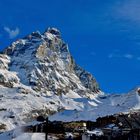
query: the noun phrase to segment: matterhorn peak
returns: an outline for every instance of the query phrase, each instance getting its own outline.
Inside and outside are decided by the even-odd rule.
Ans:
[[[50,33],[59,37],[60,35],[61,37],[61,35],[60,31],[56,28],[52,27],[53,28],[49,27],[45,32]]]
[[[68,46],[61,38],[61,34],[59,30],[55,28],[48,28],[42,35],[39,31],[33,32],[29,35],[12,43],[5,51],[5,54],[9,56],[11,60],[10,65],[9,63],[10,70],[17,72],[21,82],[22,83],[28,86],[31,86],[34,90],[47,93],[51,90],[51,93],[60,94],[64,93],[65,94],[69,94],[69,91],[72,90],[83,96],[89,97],[87,96],[95,94],[99,92],[100,92],[98,84],[93,76],[89,73],[84,70],[79,66],[76,64],[72,56],[69,51]],[[53,93],[52,91],[53,88]]]

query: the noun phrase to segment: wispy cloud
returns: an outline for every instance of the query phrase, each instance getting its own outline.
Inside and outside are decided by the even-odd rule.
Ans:
[[[133,57],[133,55],[131,54],[124,54],[123,57],[128,59],[132,59]]]
[[[14,30],[9,28],[10,27],[4,27],[4,29],[8,34],[10,39],[12,39],[18,36],[18,35],[20,31],[18,27]]]
[[[140,1],[138,0],[125,0],[121,2],[120,2],[117,8],[117,12],[121,18],[122,17],[124,19],[130,20],[131,21],[140,22],[140,13],[139,15],[140,11]]]
[[[131,60],[133,60],[131,59],[136,60],[140,61],[140,56],[136,56],[132,54],[128,53],[124,54],[114,53],[112,53],[108,55],[109,60],[110,59],[117,58],[115,59],[120,58],[122,58]]]
[[[132,59],[134,57],[133,54],[126,53],[126,54],[112,53],[108,55],[108,58],[121,58]]]
[[[119,58],[120,56],[120,55],[113,53],[112,53],[108,55],[108,58]]]

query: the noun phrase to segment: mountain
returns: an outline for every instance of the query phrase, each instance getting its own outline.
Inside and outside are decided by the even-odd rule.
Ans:
[[[11,61],[9,65],[9,69],[18,73],[18,76],[20,80],[24,85],[31,86],[35,91],[45,93],[46,95],[50,95],[54,94],[58,95],[62,93],[66,94],[67,93],[71,90],[81,95],[82,94],[86,97],[94,94],[95,93],[99,92],[99,88],[98,84],[93,76],[89,73],[76,64],[70,53],[68,49],[68,45],[61,39],[61,35],[59,31],[54,28],[50,28],[42,34],[38,32],[34,32],[30,35],[27,36],[23,39],[21,39],[15,42],[3,52],[10,57]]]
[[[99,90],[99,86],[94,77],[89,73],[76,64],[69,51],[68,46],[62,39],[60,32],[54,28],[50,28],[42,34],[39,32],[34,32],[27,36],[14,42],[8,47],[6,48],[0,56],[0,98],[1,102],[0,107],[0,115],[1,125],[4,121],[6,131],[7,130],[14,128],[19,125],[21,125],[35,118],[39,115],[49,115],[64,109],[74,109],[78,110],[83,107],[82,103],[78,102],[73,99],[78,98],[87,98],[91,99],[98,95],[103,93]]]
[[[28,123],[34,120],[40,115],[49,116],[49,120],[61,120],[65,121],[80,120],[95,120],[97,117],[120,112],[129,111],[133,109],[139,109],[140,105],[140,97],[138,93],[138,89],[136,89],[131,92],[127,94],[123,94],[119,95],[115,94],[106,94],[101,91],[99,85],[94,77],[90,73],[86,71],[78,65],[76,63],[69,51],[68,46],[62,39],[60,31],[54,28],[48,28],[44,33],[34,32],[27,36],[14,42],[8,47],[0,55],[0,120],[0,131],[12,130],[17,127]]]

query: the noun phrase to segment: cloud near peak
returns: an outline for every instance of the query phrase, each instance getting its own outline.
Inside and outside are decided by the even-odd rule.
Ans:
[[[121,58],[132,59],[134,57],[133,54],[128,54],[130,53],[125,54],[113,53],[112,53],[108,55],[108,58]]]
[[[118,59],[123,58],[130,60],[136,60],[140,61],[140,56],[136,56],[133,54],[128,53],[124,54],[114,53],[110,53],[108,56],[109,59],[118,58],[116,59],[120,58]]]
[[[132,59],[133,57],[133,55],[131,54],[125,54],[122,56],[128,59]]]
[[[11,29],[8,27],[4,27],[4,29],[8,34],[10,39],[12,39],[18,36],[20,31],[18,27],[17,26],[15,30]]]

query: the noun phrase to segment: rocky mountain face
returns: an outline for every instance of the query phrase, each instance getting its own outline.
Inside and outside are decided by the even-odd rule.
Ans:
[[[19,80],[15,73],[13,73],[9,71],[8,70],[8,65],[10,62],[10,60],[8,56],[6,55],[4,55],[0,54],[0,85],[11,88],[15,85],[13,84],[19,83]]]
[[[93,76],[89,73],[76,64],[69,51],[68,46],[63,40],[62,40],[60,32],[56,29],[54,28],[50,28],[42,34],[38,32],[34,32],[26,37],[15,42],[3,52],[10,57],[9,67],[10,71],[15,71],[20,80],[20,82],[28,86],[31,86],[33,90],[37,91],[38,92],[45,93],[46,95],[50,95],[54,94],[59,95],[63,93],[64,94],[68,94],[70,90],[71,90],[83,96],[87,97],[94,94],[99,92],[99,88],[98,84]]]

